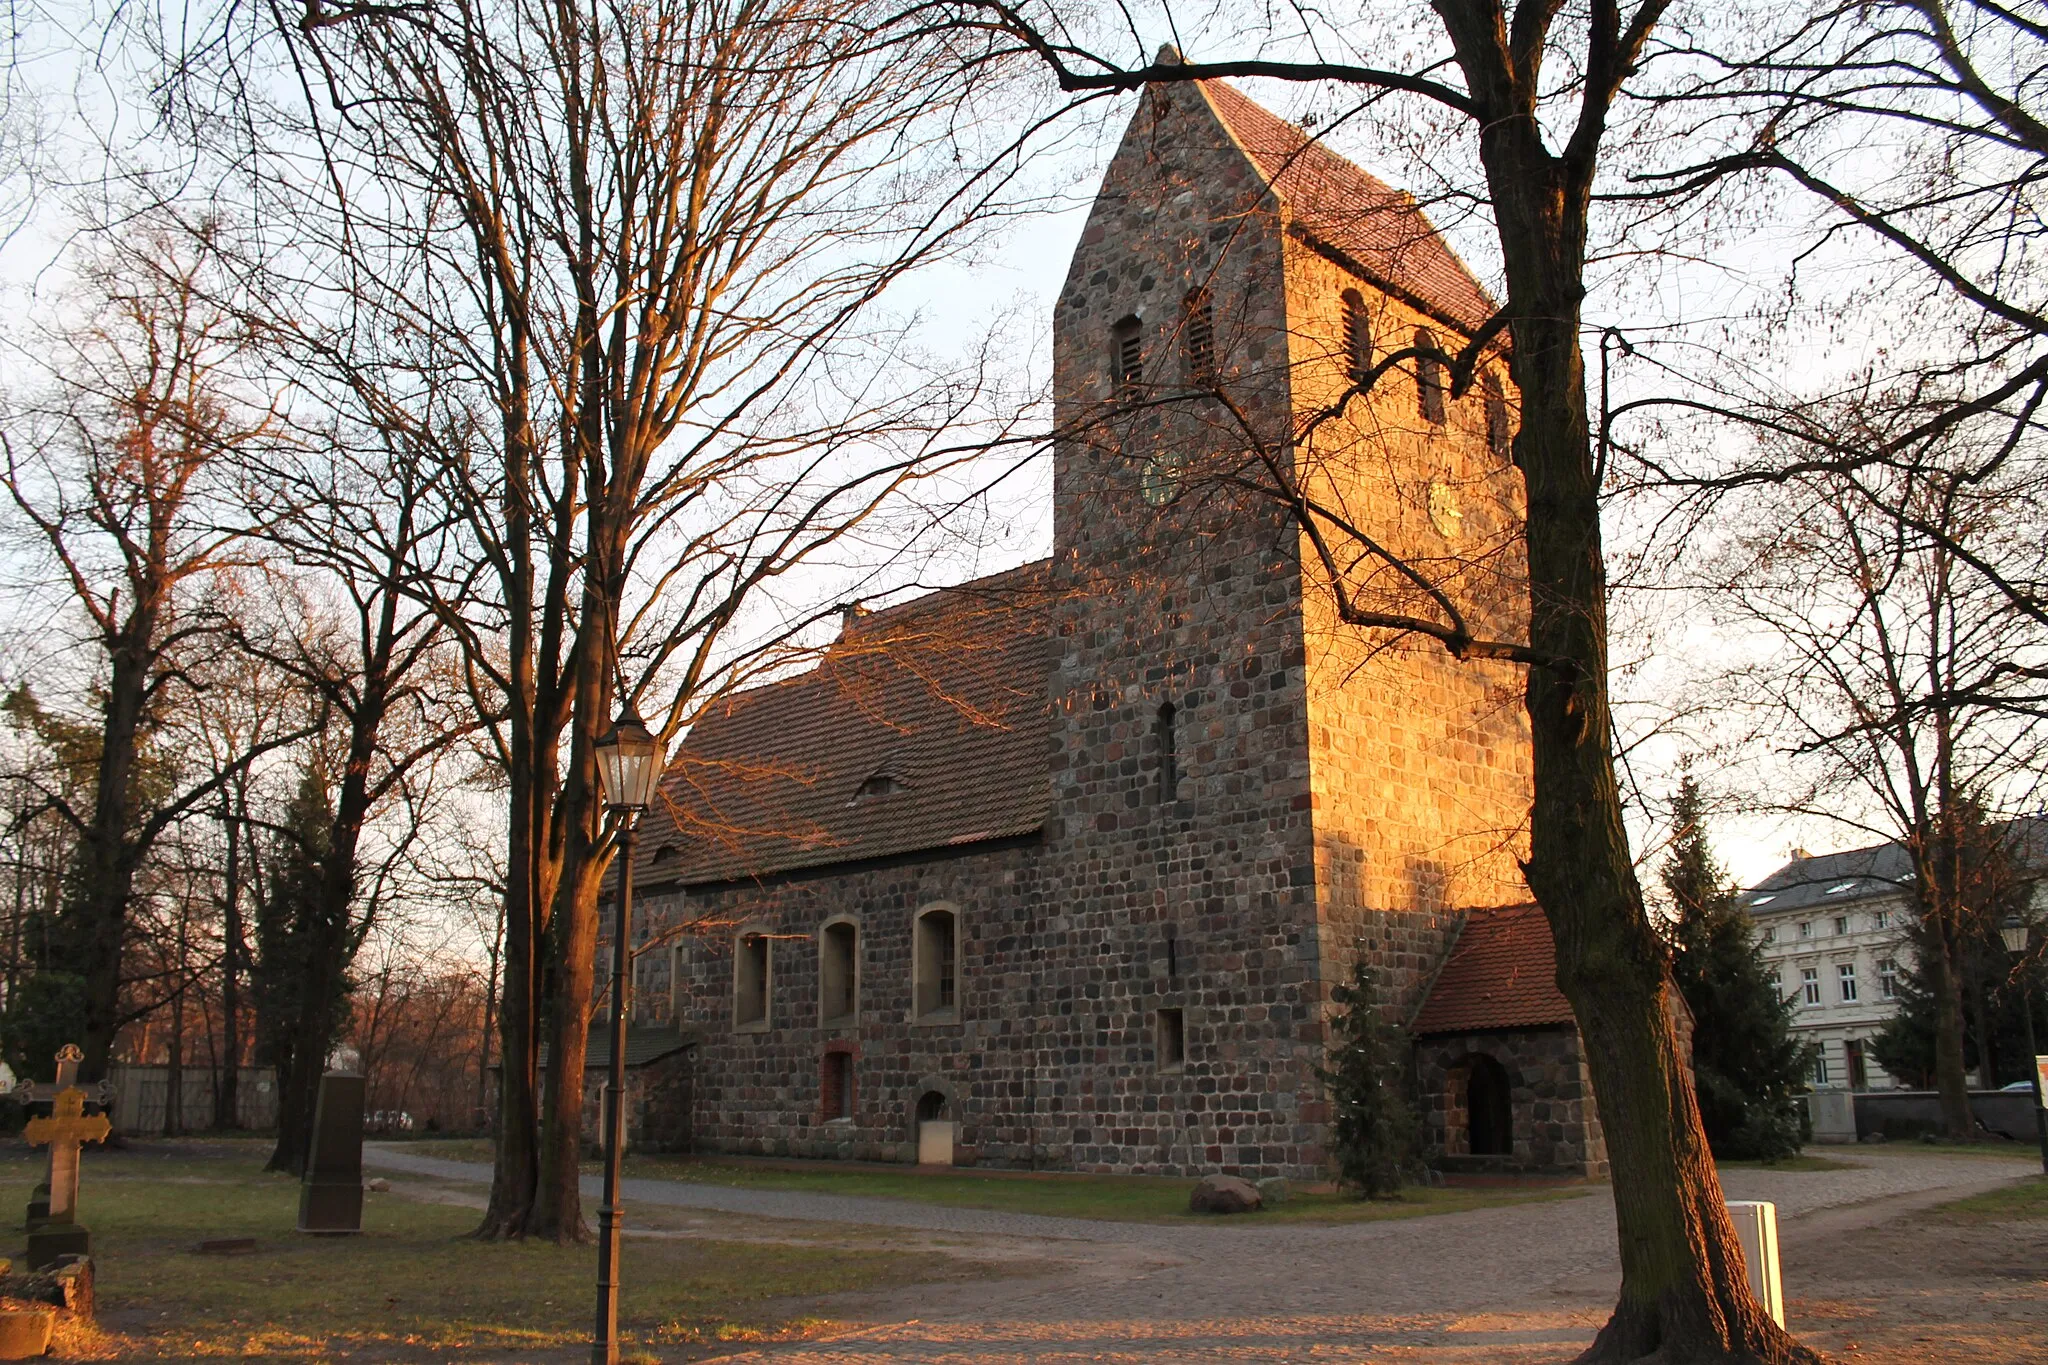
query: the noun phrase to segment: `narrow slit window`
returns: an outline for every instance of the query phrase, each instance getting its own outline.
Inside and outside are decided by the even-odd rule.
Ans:
[[[1177,980],[1179,973],[1179,955],[1176,925],[1166,925],[1164,938],[1167,964],[1167,973],[1169,980]]]
[[[1512,436],[1504,387],[1496,371],[1490,367],[1482,373],[1481,380],[1484,402],[1487,441],[1490,452],[1498,460],[1505,461],[1510,458],[1512,450]]]
[[[1345,290],[1341,297],[1342,356],[1346,378],[1353,386],[1364,383],[1372,367],[1372,348],[1370,322],[1362,295],[1356,290]]]
[[[1424,352],[1417,360],[1417,390],[1420,415],[1431,424],[1442,425],[1446,419],[1444,367],[1438,355],[1438,341],[1429,328],[1417,328],[1414,335],[1414,347]]]
[[[1180,1007],[1158,1009],[1156,1016],[1155,1039],[1157,1063],[1160,1071],[1175,1072],[1184,1069],[1186,1056],[1185,1043],[1184,1012]]]
[[[1158,801],[1163,804],[1176,800],[1179,778],[1177,745],[1176,708],[1170,703],[1164,703],[1158,710],[1155,721],[1155,734],[1158,751]]]
[[[1120,405],[1134,404],[1141,395],[1143,380],[1143,349],[1141,323],[1136,316],[1127,316],[1112,328],[1112,387],[1114,400]]]
[[[1189,293],[1183,303],[1182,332],[1183,355],[1187,382],[1194,387],[1213,387],[1217,381],[1212,301],[1208,289],[1196,289]]]

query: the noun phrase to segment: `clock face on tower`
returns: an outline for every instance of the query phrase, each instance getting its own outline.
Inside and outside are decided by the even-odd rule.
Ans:
[[[1167,459],[1162,457],[1148,460],[1142,469],[1140,486],[1142,495],[1148,504],[1155,507],[1163,506],[1174,499],[1179,490],[1179,472]]]

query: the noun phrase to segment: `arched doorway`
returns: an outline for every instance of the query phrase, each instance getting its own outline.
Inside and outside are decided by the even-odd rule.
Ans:
[[[1468,1132],[1467,1152],[1475,1156],[1507,1156],[1513,1153],[1512,1089],[1507,1073],[1499,1062],[1486,1054],[1475,1054],[1470,1059],[1467,1069],[1466,1112]]]
[[[916,1108],[917,1160],[920,1165],[952,1165],[954,1161],[954,1121],[948,1111],[948,1101],[944,1094],[936,1090],[929,1090],[920,1097]]]

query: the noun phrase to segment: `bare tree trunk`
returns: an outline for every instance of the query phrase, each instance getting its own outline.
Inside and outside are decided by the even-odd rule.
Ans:
[[[497,912],[494,933],[489,950],[485,998],[479,1047],[476,1100],[474,1110],[476,1121],[484,1121],[489,1099],[488,1085],[500,972],[500,965],[504,944],[506,921],[505,907],[501,898]]]
[[[1509,286],[1513,375],[1523,400],[1512,456],[1526,479],[1531,652],[1540,662],[1527,671],[1534,797],[1527,881],[1553,929],[1560,987],[1574,1007],[1609,1148],[1623,1278],[1615,1313],[1582,1358],[1589,1362],[1745,1358],[1773,1362],[1817,1359],[1768,1317],[1751,1290],[1700,1120],[1690,1073],[1674,1024],[1669,954],[1649,923],[1633,867],[1612,757],[1605,572],[1599,499],[1580,339],[1590,160],[1551,156],[1533,119],[1517,117],[1486,123],[1479,144],[1496,210]],[[1462,31],[1462,22],[1488,23],[1491,6],[1445,6],[1446,21],[1461,51],[1497,51],[1497,30]],[[1489,61],[1466,61],[1469,81],[1490,96],[1495,69]]]
[[[213,1127],[219,1130],[239,1130],[239,1075],[242,1045],[240,1027],[240,974],[245,945],[245,931],[242,920],[241,893],[243,826],[224,798],[221,817],[226,844],[223,873],[222,929],[223,940],[221,1000],[223,1059],[218,1068],[214,1097]]]
[[[1975,1121],[1970,1105],[1966,1060],[1963,1042],[1963,1018],[1960,981],[1948,935],[1938,924],[1924,939],[1930,951],[1925,973],[1935,1005],[1935,1070],[1944,1134],[1952,1141],[1969,1142],[1975,1139]]]
[[[188,966],[188,931],[189,906],[181,906],[178,924],[175,984],[171,1000],[172,1016],[167,1058],[167,1097],[164,1133],[166,1137],[179,1135],[183,1127],[184,1043],[184,995]]]
[[[110,669],[105,699],[95,794],[90,820],[81,834],[73,876],[74,894],[64,917],[62,964],[80,975],[84,990],[81,1079],[103,1079],[120,1022],[121,968],[138,853],[134,843],[136,815],[132,784],[145,722],[145,698],[155,653],[158,615],[152,604],[137,604],[109,652]]]

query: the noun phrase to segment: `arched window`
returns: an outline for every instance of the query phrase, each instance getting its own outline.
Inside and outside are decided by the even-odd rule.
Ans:
[[[858,929],[852,921],[840,920],[825,924],[820,933],[820,1024],[826,1027],[848,1026],[856,1022],[858,997]]]
[[[1346,377],[1353,385],[1363,383],[1372,366],[1372,348],[1370,322],[1362,295],[1356,289],[1346,289],[1341,295],[1341,333],[1342,355]]]
[[[1176,799],[1179,776],[1176,721],[1177,715],[1176,708],[1169,702],[1161,705],[1156,713],[1154,729],[1158,763],[1158,783],[1157,798],[1162,805]]]
[[[734,1023],[737,1028],[765,1030],[770,1026],[771,958],[771,941],[766,934],[756,931],[741,931],[736,944],[734,988]]]
[[[1438,356],[1438,341],[1429,328],[1417,328],[1414,334],[1414,347],[1425,352],[1417,361],[1417,387],[1419,411],[1424,420],[1439,425],[1446,420],[1444,372],[1442,363]]]
[[[1483,371],[1481,377],[1488,447],[1494,457],[1502,461],[1510,459],[1512,434],[1510,429],[1508,408],[1503,386],[1497,372],[1490,367]]]
[[[1112,329],[1111,348],[1112,393],[1114,401],[1120,405],[1136,403],[1141,394],[1143,381],[1143,351],[1141,322],[1134,314],[1117,322]]]
[[[951,908],[933,907],[920,913],[915,921],[913,940],[913,1018],[920,1022],[947,1022],[958,1019],[959,932],[957,916]]]
[[[1183,302],[1181,333],[1186,382],[1192,387],[1212,388],[1217,383],[1212,302],[1208,289],[1199,288],[1189,292]]]
[[[1468,1129],[1468,1150],[1471,1155],[1511,1155],[1513,1150],[1512,1089],[1506,1071],[1498,1061],[1485,1054],[1474,1054],[1470,1060],[1467,1078],[1466,1110]]]

